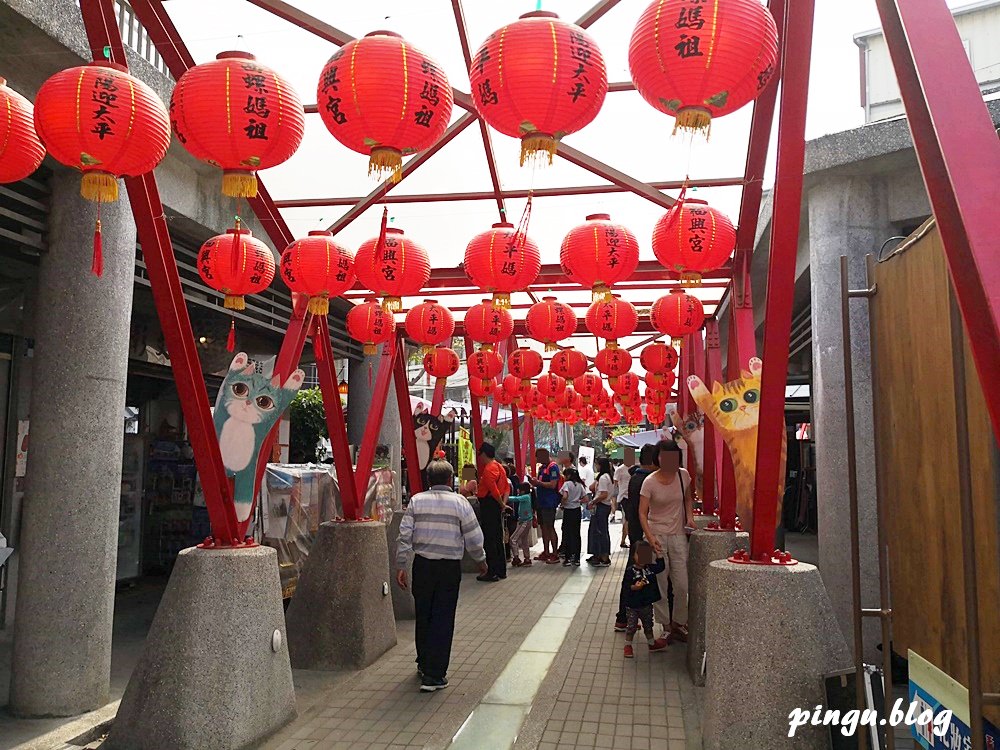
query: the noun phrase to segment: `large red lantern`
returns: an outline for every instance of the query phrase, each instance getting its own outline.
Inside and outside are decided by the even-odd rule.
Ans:
[[[650,372],[661,373],[672,372],[677,366],[679,359],[677,350],[663,342],[657,341],[644,347],[640,354],[640,362],[643,368]]]
[[[375,31],[340,48],[327,62],[319,78],[317,96],[319,114],[328,130],[343,145],[359,153],[370,155],[368,172],[380,177],[387,174],[391,183],[401,180],[402,157],[428,148],[440,138],[448,126],[453,105],[453,93],[445,73],[435,61],[391,31]]]
[[[503,370],[503,361],[496,352],[489,350],[481,350],[468,354],[467,359],[467,368],[470,378],[492,379],[498,376]]]
[[[350,336],[363,344],[363,353],[367,356],[371,356],[377,353],[377,347],[390,341],[395,333],[395,322],[392,313],[388,312],[374,299],[370,299],[365,302],[354,307],[348,312],[346,319],[346,327]]]
[[[488,124],[505,135],[521,139],[521,165],[534,156],[546,154],[551,165],[559,141],[565,136],[580,130],[597,116],[607,92],[607,76],[602,55],[594,39],[581,27],[561,20],[552,12],[536,11],[524,15],[490,35],[474,55],[469,72],[473,101],[478,112]]]
[[[593,403],[603,390],[603,384],[602,379],[597,375],[589,372],[584,374],[575,381],[575,387],[582,397],[584,402],[588,404]]]
[[[532,338],[545,344],[545,351],[554,351],[559,348],[556,343],[574,334],[577,328],[577,318],[572,308],[567,304],[557,301],[555,297],[544,297],[542,301],[532,305],[526,314],[525,323],[528,335]]]
[[[503,378],[501,385],[503,390],[513,398],[516,398],[530,392],[531,386],[530,381],[526,383],[519,377],[513,374],[509,374]]]
[[[581,377],[590,366],[586,356],[581,352],[571,347],[559,351],[553,356],[548,369],[566,380],[568,386],[572,387],[576,378]]]
[[[694,199],[686,199],[678,202],[656,222],[652,237],[652,247],[657,260],[667,269],[677,273],[683,284],[689,286],[700,286],[703,273],[717,269],[727,261],[735,249],[736,233],[733,224],[726,215],[708,205],[706,201]]]
[[[536,386],[540,394],[547,399],[557,397],[564,392],[566,385],[565,379],[551,372],[541,376],[537,380]]]
[[[622,398],[623,403],[628,399],[638,396],[639,386],[639,378],[635,373],[627,372],[617,378],[616,382],[612,384],[612,390]]]
[[[495,378],[490,378],[486,379],[470,376],[468,385],[471,395],[479,399],[482,399],[492,395],[497,387],[497,382]]]
[[[541,374],[544,363],[542,355],[534,350],[523,347],[519,347],[510,353],[507,358],[508,370],[511,374],[521,379],[522,383],[536,377]]]
[[[669,390],[659,390],[647,388],[644,397],[648,405],[649,404],[660,405],[660,404],[665,405],[670,399],[671,394]]]
[[[6,79],[0,77],[0,183],[10,183],[17,182],[31,175],[41,163],[45,155],[45,150],[35,130],[32,104],[24,97],[6,85]]]
[[[656,0],[642,14],[633,32],[629,49],[629,68],[637,90],[652,107],[676,118],[674,130],[708,130],[713,116],[721,116],[739,109],[759,95],[773,75],[777,61],[777,31],[772,15],[759,0],[716,0],[712,4],[698,0]]]
[[[609,379],[609,384],[614,385],[620,377],[630,371],[632,364],[632,356],[626,349],[618,348],[603,348],[597,354],[595,360],[595,368]]]
[[[428,374],[436,379],[435,387],[444,387],[447,378],[457,373],[460,366],[460,359],[454,350],[444,347],[436,347],[431,349],[423,357],[423,367]]]
[[[525,234],[517,230],[509,222],[493,224],[492,229],[477,235],[467,245],[464,258],[464,269],[469,279],[479,288],[493,293],[493,303],[500,307],[510,307],[510,293],[525,289],[536,281],[540,268],[540,256],[538,246]]]
[[[508,407],[512,405],[519,394],[516,390],[511,390],[507,388],[506,377],[494,390],[492,394],[494,401],[501,406]]]
[[[676,380],[676,375],[671,371],[663,373],[651,372],[644,373],[644,381],[648,387],[647,394],[653,391],[660,391],[669,392]]]
[[[256,171],[276,166],[288,160],[301,144],[304,132],[304,114],[301,99],[288,82],[271,69],[257,62],[252,54],[228,50],[217,55],[217,59],[189,68],[177,81],[171,97],[170,114],[171,125],[180,142],[191,155],[223,170],[222,193],[232,197],[253,197],[257,195]]]
[[[328,315],[330,297],[338,297],[352,287],[355,281],[354,253],[333,240],[330,231],[310,231],[308,237],[292,242],[283,253],[280,262],[281,277],[291,291],[309,295],[308,310],[313,315]]]
[[[434,300],[425,300],[410,309],[405,316],[404,326],[408,336],[423,346],[425,353],[431,348],[450,341],[454,335],[455,325],[452,314],[448,308]]]
[[[593,214],[586,217],[585,223],[570,230],[562,241],[560,252],[560,262],[564,272],[570,280],[592,289],[593,300],[609,299],[611,285],[630,278],[636,269],[639,255],[638,241],[633,233],[623,225],[611,222],[609,214]]]
[[[362,244],[355,257],[355,268],[358,279],[365,287],[383,298],[383,304],[387,310],[396,311],[401,309],[401,297],[418,295],[430,277],[430,263],[426,250],[411,239],[405,237],[403,230],[391,227],[385,229],[384,236],[373,238]]]
[[[665,406],[655,405],[647,405],[646,410],[646,419],[655,427],[659,427],[664,423],[666,416],[666,410]]]
[[[593,302],[588,309],[586,317],[586,324],[589,331],[596,337],[607,339],[606,347],[611,348],[617,347],[617,339],[631,335],[635,330],[638,324],[638,314],[635,307],[630,303],[615,296],[610,299]]]
[[[513,318],[507,309],[497,306],[490,300],[486,300],[469,308],[464,317],[464,325],[466,334],[471,339],[489,349],[501,342],[507,340],[513,333]]]
[[[225,309],[245,310],[244,296],[261,292],[269,286],[275,274],[275,261],[270,249],[262,242],[253,237],[249,229],[234,227],[225,234],[212,237],[201,246],[198,258],[198,271],[203,281],[213,289],[225,295],[224,305]]]
[[[653,303],[650,312],[650,317],[653,327],[660,333],[671,337],[675,346],[679,345],[681,337],[694,333],[701,329],[704,323],[704,311],[702,303],[698,298],[678,290],[674,290],[669,294],[660,298]]]

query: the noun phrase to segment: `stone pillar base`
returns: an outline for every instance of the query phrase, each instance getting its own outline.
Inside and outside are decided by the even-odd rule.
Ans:
[[[291,663],[295,669],[334,670],[348,668],[358,669],[368,666],[397,643],[392,604],[385,523],[362,521],[322,524],[299,579],[296,592],[286,613]]]
[[[708,515],[695,513],[695,525],[697,529],[705,529],[710,523],[718,523],[719,519],[717,515]]]
[[[143,655],[128,684],[105,746],[109,750],[204,750],[237,750],[264,739],[296,716],[295,697],[287,649],[276,551],[265,546],[248,549],[186,549],[180,553],[146,640]]]
[[[746,532],[697,530],[691,535],[688,562],[689,590],[689,615],[688,624],[689,634],[687,648],[687,667],[689,674],[695,685],[705,686],[705,677],[702,671],[702,663],[705,650],[706,588],[709,564],[718,560],[725,560],[737,549],[749,549],[749,534]]]
[[[826,703],[822,675],[851,666],[850,654],[834,618],[832,607],[816,566],[800,563],[794,566],[760,566],[717,561],[709,564],[706,627],[708,664],[704,710],[704,746],[706,750],[729,750],[737,748],[828,750],[829,727],[802,726],[793,738],[788,737],[790,712],[795,708],[810,708]]]
[[[393,613],[396,620],[415,620],[415,605],[411,591],[401,589],[395,578],[395,563],[397,554],[399,530],[404,511],[394,511],[390,523],[386,526],[388,553],[389,582],[391,592]],[[412,580],[412,558],[406,569],[408,580]]]

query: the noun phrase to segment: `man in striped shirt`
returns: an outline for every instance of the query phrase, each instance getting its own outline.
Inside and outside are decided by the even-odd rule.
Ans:
[[[452,467],[446,460],[432,460],[425,471],[431,489],[416,494],[411,498],[400,525],[397,560],[397,581],[404,591],[408,586],[406,566],[413,555],[412,588],[415,605],[417,662],[422,692],[432,692],[448,687],[447,672],[452,644],[455,617],[461,580],[461,561],[466,550],[480,565],[480,573],[485,574],[487,570],[483,534],[473,508],[465,498],[452,490],[454,474]]]

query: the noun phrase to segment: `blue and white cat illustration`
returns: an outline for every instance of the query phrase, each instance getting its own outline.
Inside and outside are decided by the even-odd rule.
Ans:
[[[283,386],[277,377],[271,378],[256,372],[255,366],[246,353],[240,352],[234,359],[219,392],[214,413],[214,421],[226,474],[235,478],[234,495],[237,519],[242,522],[249,518],[253,507],[257,460],[264,440],[274,425],[291,403],[304,380],[304,372],[298,369],[290,374]]]

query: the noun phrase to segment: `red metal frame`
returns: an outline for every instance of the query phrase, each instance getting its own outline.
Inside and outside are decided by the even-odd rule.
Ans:
[[[704,436],[703,498],[703,509],[711,515],[718,512],[718,492],[720,488],[723,443],[721,437],[710,420],[705,419],[703,424]],[[721,381],[721,345],[718,321],[713,319],[706,321],[705,336],[705,376],[703,380],[711,387],[712,382]]]
[[[383,346],[375,382],[372,391],[371,404],[357,458],[355,473],[356,492],[359,497],[364,497],[372,467],[385,407],[394,373],[394,361],[396,357],[398,345],[397,339],[393,338]]]
[[[410,404],[408,379],[407,375],[405,343],[401,334],[397,340],[395,356],[392,365],[392,370],[400,422],[403,454],[406,460],[407,474],[411,496],[423,490],[423,480],[418,456],[412,409]],[[377,442],[377,429],[375,435],[365,434],[365,440],[370,439]]]

